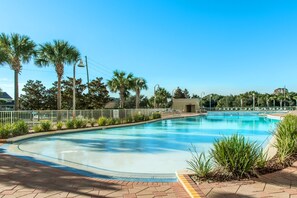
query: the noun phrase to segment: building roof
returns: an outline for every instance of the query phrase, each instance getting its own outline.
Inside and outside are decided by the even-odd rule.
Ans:
[[[5,92],[0,92],[0,99],[11,100],[12,100],[12,97]]]

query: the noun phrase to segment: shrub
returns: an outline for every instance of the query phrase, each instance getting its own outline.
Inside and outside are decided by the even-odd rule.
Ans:
[[[142,114],[135,114],[134,117],[133,117],[135,122],[140,122],[144,120],[144,115]]]
[[[192,149],[189,149],[191,153],[192,157],[192,159],[188,161],[187,159],[187,163],[191,167],[187,169],[194,171],[197,176],[200,177],[204,178],[210,175],[212,169],[211,158],[206,158],[205,153],[203,152],[199,154],[197,151],[196,147],[192,145]]]
[[[287,115],[278,125],[275,134],[276,143],[274,145],[277,149],[277,156],[280,163],[284,163],[289,157],[296,152],[297,146],[297,116],[291,115]]]
[[[126,123],[130,123],[134,122],[133,117],[130,116],[126,118]]]
[[[260,153],[260,148],[256,143],[252,143],[246,140],[244,136],[238,135],[237,134],[230,137],[225,137],[220,140],[215,140],[214,147],[211,151],[211,156],[213,157],[214,161],[218,166],[234,176],[238,178],[245,176],[249,177],[250,175],[254,174],[254,169],[258,161]]]
[[[154,112],[153,114],[152,112],[152,117],[153,119],[157,119],[161,118],[161,114],[158,112]]]
[[[86,119],[82,116],[81,115],[77,116],[77,117],[74,121],[75,127],[78,128],[85,128],[86,127],[88,122],[87,119]]]
[[[40,122],[40,127],[42,131],[50,131],[52,127],[52,122],[48,120],[44,120]]]
[[[20,120],[13,124],[12,129],[13,127],[12,134],[14,136],[15,136],[27,134],[29,133],[29,128],[27,124],[22,120]]]
[[[93,118],[92,117],[89,121],[90,124],[93,128],[94,126],[96,122],[97,121]]]
[[[66,123],[66,128],[69,129],[74,129],[75,127],[75,120],[68,120]]]
[[[115,124],[115,120],[112,118],[108,118],[106,121],[106,125],[114,125]]]
[[[261,149],[259,155],[259,157],[257,163],[257,167],[260,168],[265,168],[266,165],[268,160],[268,152],[264,152],[263,149]]]
[[[105,126],[107,123],[107,118],[103,116],[99,118],[97,122],[98,124],[98,126]]]
[[[63,122],[59,121],[60,122],[57,122],[56,126],[57,130],[61,130],[63,127]]]
[[[75,128],[82,128],[83,126],[83,120],[81,119],[75,119],[74,122]]]
[[[5,125],[0,124],[0,138],[3,139],[9,138],[11,135],[13,128],[11,124],[3,124]]]
[[[144,115],[144,121],[146,121],[150,120],[150,117],[148,115]]]
[[[114,120],[114,124],[117,125],[122,123],[122,120],[119,118],[115,118]]]
[[[41,125],[37,125],[33,126],[33,131],[36,132],[41,132],[42,130],[40,126]]]

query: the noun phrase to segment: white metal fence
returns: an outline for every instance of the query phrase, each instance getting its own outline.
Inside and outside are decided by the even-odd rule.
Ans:
[[[26,111],[0,111],[0,123],[11,123],[15,122],[19,120],[23,120],[27,123],[31,125],[38,123],[42,120],[49,120],[53,122],[57,122],[59,116],[61,121],[66,121],[72,119],[73,114],[72,110],[34,110],[28,110]],[[102,116],[109,118],[127,118],[140,113],[145,115],[149,115],[154,112],[158,112],[162,113],[167,111],[167,109],[99,109],[97,110],[76,110],[76,116],[81,116],[85,118],[91,119],[92,118],[97,119]]]

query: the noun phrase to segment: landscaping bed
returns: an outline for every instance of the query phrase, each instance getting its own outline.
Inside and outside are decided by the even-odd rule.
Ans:
[[[54,124],[48,120],[42,120],[39,124],[35,125],[30,131],[28,126],[25,122],[21,120],[11,124],[10,123],[4,124],[0,124],[0,142],[6,142],[6,139],[23,135],[29,134],[33,134],[43,132],[52,132],[70,129],[79,129],[97,127],[104,127],[121,125],[137,123],[153,120],[160,119],[162,114],[155,112],[150,115],[136,114],[130,117],[126,118],[108,118],[103,116],[96,120],[94,119],[86,119],[80,116],[77,116],[76,119],[68,120],[65,122],[58,122]]]
[[[225,137],[215,141],[213,148],[207,156],[203,153],[198,153],[195,147],[191,148],[192,155],[192,159],[188,161],[190,168],[195,174],[189,176],[198,184],[204,182],[220,182],[236,180],[247,180],[252,178],[256,178],[262,175],[275,172],[291,166],[297,159],[297,116],[293,115],[287,115],[278,125],[274,133],[275,142],[273,145],[277,150],[276,155],[270,159],[267,158],[268,155],[263,150],[260,145],[259,145],[254,142],[250,142],[243,136],[236,134],[230,137]]]

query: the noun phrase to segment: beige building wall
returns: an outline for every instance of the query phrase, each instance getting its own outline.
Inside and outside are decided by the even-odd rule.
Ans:
[[[172,108],[173,110],[177,110],[183,112],[193,112],[193,113],[198,111],[199,109],[199,99],[173,99],[173,103]]]

